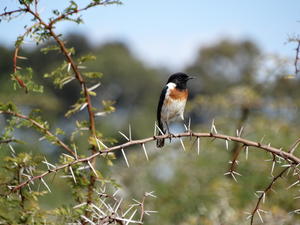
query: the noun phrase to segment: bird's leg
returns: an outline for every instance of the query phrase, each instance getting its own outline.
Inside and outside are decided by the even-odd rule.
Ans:
[[[171,133],[169,127],[168,123],[166,122],[165,122],[168,134],[169,134],[169,139],[171,144],[171,137],[175,135]]]

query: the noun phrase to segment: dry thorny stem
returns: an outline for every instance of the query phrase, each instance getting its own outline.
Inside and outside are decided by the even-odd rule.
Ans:
[[[102,149],[99,148],[97,152],[87,157],[83,158],[77,158],[73,157],[73,161],[69,163],[55,166],[47,162],[47,165],[50,164],[51,168],[49,166],[47,171],[39,175],[29,177],[26,181],[24,181],[16,186],[10,188],[12,193],[18,191],[33,182],[40,179],[50,192],[49,186],[45,182],[43,178],[49,174],[54,173],[65,168],[72,168],[73,165],[84,162],[94,171],[93,165],[89,162],[95,158],[102,155],[119,150],[122,150],[125,155],[124,149],[131,146],[136,145],[141,145],[145,146],[146,143],[155,141],[157,139],[164,139],[175,138],[180,139],[184,137],[196,137],[196,141],[202,138],[208,138],[225,140],[226,142],[230,141],[239,143],[241,146],[238,152],[242,152],[240,151],[247,146],[255,147],[262,150],[266,151],[272,154],[274,163],[276,157],[287,162],[286,168],[280,172],[277,176],[273,176],[273,178],[269,185],[266,187],[264,191],[259,191],[256,193],[260,193],[257,203],[252,213],[249,213],[249,218],[251,218],[251,223],[252,225],[255,214],[258,214],[260,219],[262,220],[261,212],[267,212],[259,208],[261,202],[264,202],[266,194],[271,190],[274,184],[288,169],[293,167],[296,168],[300,165],[300,158],[299,158],[291,153],[280,150],[282,149],[275,148],[269,145],[264,145],[259,142],[255,142],[242,138],[238,136],[230,136],[217,133],[195,133],[191,131],[186,132],[178,134],[154,136],[143,139],[137,140],[128,139],[128,141],[122,144]],[[140,221],[135,223],[142,224],[143,218],[145,213],[147,214],[144,207],[145,195],[141,202],[136,201],[141,208]],[[236,181],[235,175],[240,175],[234,171],[238,155],[237,153],[233,160],[232,167],[230,173]],[[84,215],[83,219],[86,223],[89,214]],[[123,224],[122,220],[114,220],[120,224]],[[298,183],[300,181],[296,181],[292,186]],[[94,204],[86,202],[87,205]],[[273,166],[272,168],[271,175],[273,174]],[[146,152],[146,147],[142,149]],[[112,217],[106,217],[105,218],[112,219]],[[149,211],[150,213],[155,211]],[[128,219],[131,221],[132,218]],[[102,142],[97,139],[97,141]],[[298,175],[299,177],[299,170]],[[95,174],[96,177],[96,171]]]
[[[50,174],[58,171],[67,167],[71,167],[73,165],[84,162],[84,163],[88,163],[90,167],[94,166],[89,162],[95,158],[105,154],[119,150],[124,150],[128,147],[135,145],[140,145],[155,141],[157,139],[163,139],[188,137],[205,138],[220,139],[224,140],[228,140],[242,144],[244,146],[248,146],[255,147],[264,151],[269,152],[285,160],[292,165],[296,165],[300,164],[300,158],[290,153],[281,150],[281,149],[273,147],[269,145],[265,145],[239,137],[234,136],[230,136],[222,134],[204,133],[195,133],[190,131],[190,132],[181,133],[174,135],[164,135],[149,137],[144,139],[136,140],[130,140],[122,144],[113,146],[112,147],[108,147],[104,149],[100,149],[95,153],[87,157],[83,158],[77,158],[73,157],[73,161],[69,163],[60,165],[61,166],[56,166],[41,174],[36,176],[31,177],[22,183],[12,188],[11,192],[14,192],[21,188],[22,188],[31,182],[42,178]]]
[[[96,137],[95,119],[94,116],[93,108],[87,85],[80,71],[71,54],[68,50],[58,34],[56,34],[54,30],[56,28],[54,27],[55,23],[71,15],[87,9],[94,6],[98,5],[103,4],[103,2],[99,2],[91,4],[84,8],[71,11],[63,14],[52,20],[48,23],[45,22],[40,15],[37,10],[37,6],[38,2],[36,0],[35,5],[35,9],[32,9],[29,4],[23,3],[25,7],[24,11],[32,15],[39,25],[43,26],[45,30],[47,30],[50,36],[55,40],[64,56],[66,60],[71,67],[74,73],[76,78],[80,84],[82,88],[86,102],[89,119],[89,127],[92,137]],[[92,201],[92,196],[96,180],[96,176],[92,172],[90,179],[90,183],[88,187],[87,202],[89,205]],[[17,68],[16,63],[18,51],[18,47],[15,52],[14,61],[14,72]],[[94,167],[96,158],[94,157],[89,161]],[[93,155],[97,152],[96,148],[93,145],[91,148]],[[22,84],[22,82],[18,80],[19,84],[26,89]],[[88,216],[89,212],[86,212],[86,216]],[[5,13],[10,14],[9,11]]]
[[[249,216],[248,218],[251,218],[251,225],[252,225],[254,221],[254,217],[256,213],[257,213],[262,223],[263,223],[263,221],[262,217],[260,213],[263,212],[263,213],[267,213],[267,211],[260,209],[260,204],[265,201],[265,198],[268,192],[272,190],[272,188],[276,181],[284,175],[284,173],[291,167],[287,167],[283,169],[277,176],[273,177],[272,181],[269,184],[263,191],[259,191],[256,193],[259,193],[258,200],[255,207],[252,212]]]
[[[50,132],[47,128],[44,127],[44,125],[29,117],[19,113],[8,111],[1,111],[0,109],[0,114],[7,114],[16,117],[26,120],[30,121],[33,125],[34,126],[42,131],[44,134],[54,138],[55,139],[55,143],[60,146],[65,150],[70,153],[74,156],[75,156],[75,152],[66,144],[56,136]]]

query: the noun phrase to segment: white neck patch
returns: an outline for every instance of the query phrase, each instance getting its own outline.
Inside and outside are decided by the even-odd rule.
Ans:
[[[167,85],[168,88],[172,89],[176,87],[176,84],[172,82],[169,82]]]

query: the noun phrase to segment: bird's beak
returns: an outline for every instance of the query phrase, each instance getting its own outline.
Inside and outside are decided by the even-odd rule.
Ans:
[[[193,76],[189,76],[188,79],[189,80],[196,78],[196,77]]]

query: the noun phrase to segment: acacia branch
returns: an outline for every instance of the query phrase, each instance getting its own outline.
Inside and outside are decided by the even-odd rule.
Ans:
[[[75,156],[75,154],[73,150],[69,147],[62,141],[41,124],[35,120],[24,115],[19,113],[8,111],[0,111],[0,114],[5,114],[20,118],[31,122],[33,125],[34,126],[42,131],[47,135],[51,137],[55,138],[56,144],[57,144],[62,147],[62,148],[70,153],[74,156]]]
[[[20,8],[20,9],[10,11],[6,11],[6,9],[4,9],[4,13],[0,14],[0,17],[11,16],[13,14],[21,12],[19,13],[24,12],[25,12],[28,10],[24,8]]]
[[[114,146],[106,148],[91,155],[87,157],[83,158],[79,158],[69,163],[58,166],[54,169],[49,170],[39,175],[31,177],[22,183],[16,186],[12,189],[12,193],[19,189],[24,187],[30,182],[35,180],[40,179],[51,173],[53,173],[70,166],[80,163],[87,163],[97,157],[107,153],[116,151],[124,149],[131,146],[144,144],[150,142],[152,142],[158,139],[180,138],[185,137],[195,137],[199,138],[201,137],[205,138],[218,139],[230,141],[237,142],[246,146],[251,146],[264,151],[269,152],[280,157],[285,159],[290,164],[296,165],[300,164],[300,158],[290,153],[282,151],[281,149],[273,147],[269,145],[265,145],[249,140],[240,137],[224,135],[224,134],[203,133],[185,132],[186,133],[181,133],[173,135],[167,135],[154,136],[138,140],[132,140],[119,145]]]
[[[264,189],[258,198],[257,204],[256,205],[251,214],[251,220],[250,224],[252,225],[254,220],[254,217],[257,212],[259,212],[260,209],[259,208],[261,201],[263,201],[267,193],[271,190],[272,190],[272,187],[277,180],[281,177],[283,176],[283,174],[291,167],[287,167],[281,171],[278,175],[274,177],[268,186]],[[259,215],[261,218],[260,214]]]
[[[88,10],[90,8],[101,5],[108,4],[121,3],[118,1],[98,1],[100,2],[95,2],[91,3],[84,7],[80,9],[75,9],[66,13],[64,13],[57,17],[52,20],[50,20],[49,25],[51,27],[56,23],[61,20],[68,18],[68,16],[72,16],[74,14],[78,14],[80,12]]]
[[[65,56],[66,60],[71,66],[76,78],[80,84],[84,94],[85,100],[87,105],[87,109],[89,117],[89,125],[90,125],[89,129],[92,137],[96,137],[95,118],[92,104],[87,85],[78,67],[70,53],[66,47],[64,43],[54,31],[53,24],[58,21],[62,20],[63,18],[58,17],[56,21],[47,23],[43,21],[43,20],[38,13],[33,11],[28,4],[24,3],[28,12],[46,29],[49,33],[50,36],[55,40],[64,56]],[[91,172],[90,181],[88,186],[87,199],[87,204],[90,204],[92,201],[92,197],[95,184],[96,180],[96,176]],[[95,146],[91,146],[92,154],[96,154],[97,151]],[[96,157],[93,157],[90,164],[95,165],[96,161]],[[89,213],[87,210],[85,215],[89,217]],[[76,10],[71,12],[72,14],[76,13]],[[95,6],[98,4],[94,5]],[[86,7],[89,8],[91,7]]]

